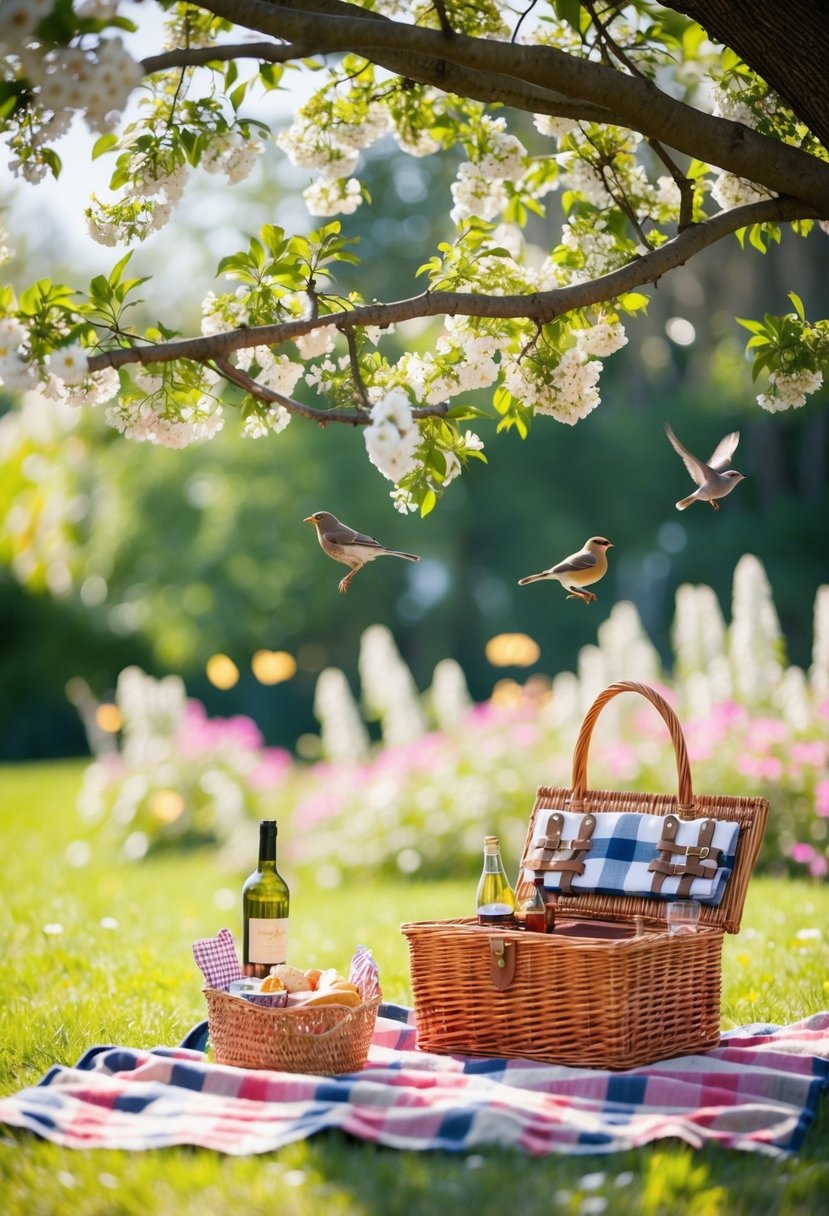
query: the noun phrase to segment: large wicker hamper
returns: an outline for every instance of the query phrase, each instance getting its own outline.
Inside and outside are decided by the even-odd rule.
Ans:
[[[529,1058],[554,1063],[619,1070],[714,1047],[720,1039],[721,960],[724,932],[738,932],[747,887],[768,816],[768,803],[762,798],[694,795],[684,736],[676,715],[660,694],[647,685],[624,681],[606,687],[587,712],[574,751],[571,789],[542,787],[538,790],[522,859],[522,873],[532,841],[536,816],[554,809],[582,812],[622,811],[641,814],[734,821],[740,825],[734,865],[719,906],[702,906],[699,928],[693,935],[669,936],[665,921],[666,899],[577,892],[558,896],[555,933],[547,935],[480,926],[473,919],[408,923],[400,926],[409,943],[412,988],[420,1048],[434,1052]],[[606,703],[625,690],[641,694],[658,709],[670,731],[677,761],[678,795],[587,791],[587,755],[595,721]],[[522,896],[527,884],[523,879],[517,891]]]

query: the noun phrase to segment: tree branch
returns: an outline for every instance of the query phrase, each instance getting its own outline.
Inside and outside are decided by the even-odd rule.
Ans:
[[[414,65],[422,60],[422,73],[425,78],[440,73],[442,92],[468,97],[484,102],[546,114],[555,117],[619,125],[625,125],[622,119],[603,106],[569,100],[552,90],[528,85],[516,89],[512,81],[495,73],[484,74],[465,70],[446,62],[439,68],[422,57],[407,54],[396,57],[388,55],[383,66],[405,78],[411,77]],[[146,75],[179,67],[198,66],[238,59],[255,59],[261,62],[282,63],[311,56],[314,48],[297,43],[271,42],[246,42],[208,47],[175,49],[143,59],[142,67]]]
[[[441,31],[372,18],[364,10],[326,0],[311,7],[307,0],[201,0],[201,7],[236,24],[276,37],[312,45],[318,54],[356,50],[371,61],[399,73],[401,56],[411,56],[409,77],[445,90],[445,64],[452,64],[484,75],[494,73],[511,79],[517,91],[528,85],[555,90],[574,100],[599,105],[619,116],[622,123],[679,151],[710,163],[780,194],[790,193],[796,184],[797,196],[816,208],[822,218],[829,217],[829,165],[804,152],[734,122],[701,112],[661,91],[652,81],[634,77],[615,69],[574,56],[550,46],[526,46],[456,34],[448,40]],[[519,108],[535,110],[535,105],[526,103]]]
[[[226,379],[256,399],[268,405],[278,405],[290,412],[310,419],[325,427],[330,421],[355,426],[368,426],[371,422],[370,413],[365,410],[321,409],[306,405],[260,384],[241,369],[235,367],[222,357],[216,357],[213,361],[215,368]],[[411,413],[414,418],[445,417],[449,407],[444,403],[416,408]]]
[[[616,270],[595,279],[544,292],[498,296],[480,293],[430,291],[398,302],[365,304],[340,313],[258,327],[247,327],[214,335],[104,351],[89,358],[89,372],[135,364],[148,365],[179,359],[207,362],[225,359],[235,351],[259,345],[277,346],[321,327],[385,326],[418,318],[461,315],[485,318],[524,318],[544,324],[571,311],[610,301],[632,290],[654,282],[722,238],[750,225],[818,218],[815,212],[796,199],[768,199],[721,212],[698,224],[691,225],[672,240]],[[344,415],[318,411],[308,414],[308,407],[297,405],[295,411],[318,419]],[[269,399],[288,408],[288,399],[277,395]],[[245,375],[234,368],[234,375]]]
[[[178,67],[203,66],[213,62],[222,62],[250,58],[263,62],[280,63],[306,57],[310,54],[310,50],[296,43],[289,44],[264,41],[228,44],[191,48],[178,48],[145,58],[140,64],[146,75]]]

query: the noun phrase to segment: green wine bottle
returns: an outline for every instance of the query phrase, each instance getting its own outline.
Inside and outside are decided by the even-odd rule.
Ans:
[[[290,895],[288,887],[276,868],[276,849],[277,825],[274,820],[261,820],[259,850],[257,869],[246,879],[242,891],[243,937],[243,971],[246,976],[263,977],[269,974],[272,965],[286,962],[287,952]]]

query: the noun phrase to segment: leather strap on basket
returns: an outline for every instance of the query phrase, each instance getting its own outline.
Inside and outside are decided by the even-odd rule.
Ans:
[[[560,873],[559,891],[570,894],[573,877],[583,875],[585,868],[585,857],[592,847],[592,836],[596,823],[595,815],[584,814],[579,825],[577,837],[570,840],[562,840],[561,835],[565,818],[561,812],[553,812],[548,816],[543,835],[536,843],[535,850],[528,862],[530,868]]]
[[[502,938],[493,936],[489,941],[491,953],[491,981],[494,987],[499,990],[506,990],[510,985],[514,976],[516,956],[515,943]]]
[[[663,823],[662,837],[655,845],[658,855],[649,864],[648,868],[654,875],[651,888],[653,894],[660,894],[666,876],[680,876],[677,894],[682,899],[690,894],[692,882],[697,877],[712,878],[721,861],[721,850],[710,847],[716,825],[715,819],[700,820],[696,845],[678,845],[676,841],[680,820],[675,816],[667,815]]]
[[[588,782],[587,763],[590,741],[595,723],[603,707],[620,693],[629,691],[638,693],[647,699],[658,711],[667,725],[673,744],[677,766],[678,788],[677,810],[680,819],[695,819],[695,811],[690,767],[684,735],[677,716],[661,695],[648,685],[630,681],[620,681],[606,687],[597,697],[585,715],[575,747],[573,757],[570,808],[577,812],[583,809]]]

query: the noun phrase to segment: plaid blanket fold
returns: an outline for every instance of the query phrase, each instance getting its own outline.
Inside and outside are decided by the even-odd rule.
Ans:
[[[657,844],[663,835],[664,819],[662,815],[597,811],[590,851],[584,856],[585,872],[572,878],[572,889],[615,895],[652,895],[653,874],[647,867],[657,855]],[[696,877],[692,880],[688,897],[717,907],[720,903],[735,862],[739,824],[728,821],[717,821],[714,830],[711,845],[719,862],[710,864],[710,874],[706,877]],[[698,842],[699,826],[697,821],[679,822],[676,838],[677,845],[694,846]],[[563,811],[562,839],[572,840],[578,837],[582,815]],[[665,878],[658,898],[676,897],[680,880],[676,875]],[[562,876],[556,871],[547,871],[544,876],[546,889],[557,890]],[[533,847],[543,838],[543,828],[548,812],[537,815]],[[530,867],[523,872],[527,881],[532,881],[533,871]]]
[[[463,1152],[489,1145],[512,1147],[531,1155],[611,1153],[672,1136],[698,1148],[707,1143],[779,1156],[798,1149],[829,1081],[829,1011],[788,1026],[752,1025],[725,1034],[720,1048],[621,1073],[553,1066],[530,1061],[436,1055],[418,1050],[412,1011],[386,1004],[381,1007],[367,1065],[361,1072],[333,1078],[231,1068],[210,1063],[205,1054],[206,1026],[200,1023],[179,1047],[140,1050],[124,1047],[94,1047],[72,1068],[56,1065],[37,1086],[0,1099],[0,1123],[27,1129],[63,1146],[143,1150],[178,1144],[199,1146],[239,1156],[267,1152],[334,1126],[358,1138],[401,1149]]]

